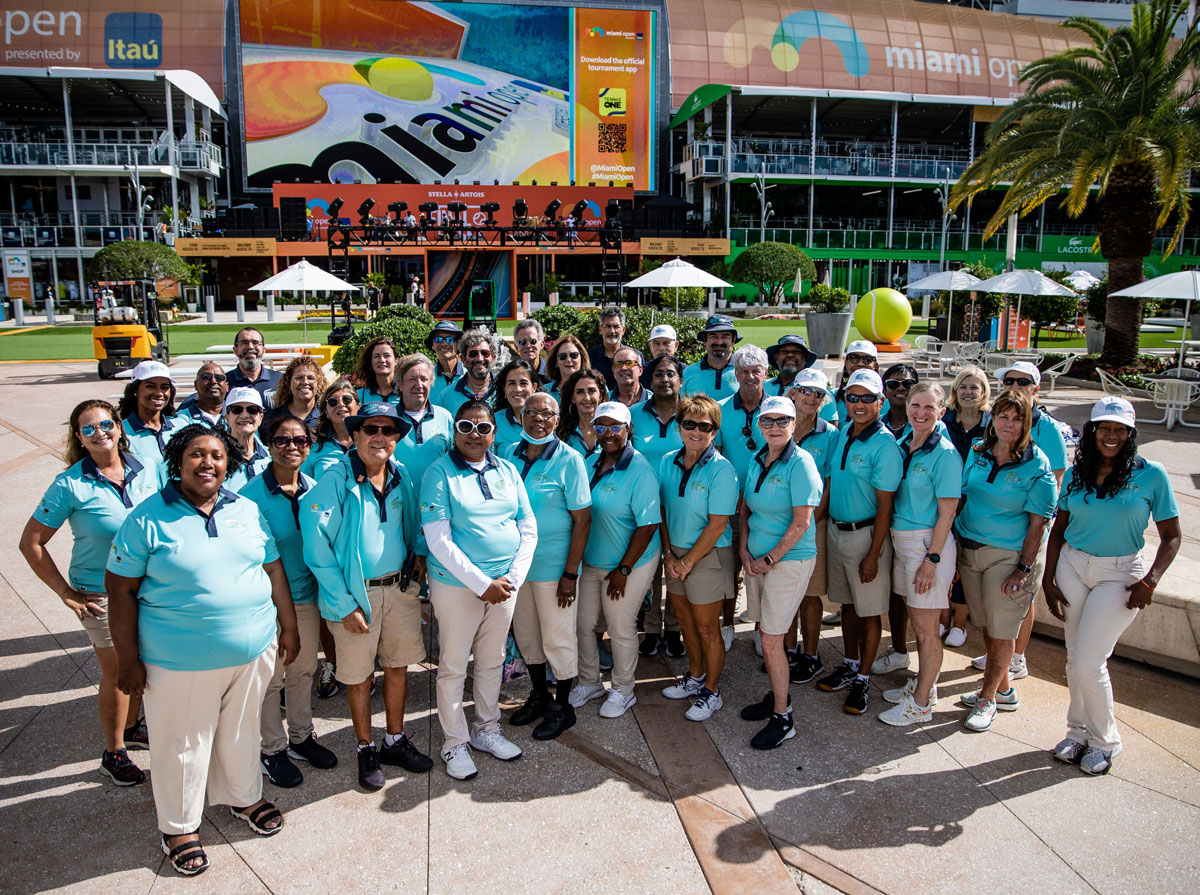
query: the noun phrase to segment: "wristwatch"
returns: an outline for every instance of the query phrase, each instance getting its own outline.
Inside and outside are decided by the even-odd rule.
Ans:
[[[775,562],[769,554],[765,554],[762,558],[766,565],[770,566],[774,565]]]
[[[926,552],[925,556],[924,558],[933,564],[939,564],[941,558],[939,553]]]
[[[1032,572],[1032,567],[1019,560],[1018,561],[1017,566],[1018,570],[1025,574],[1028,574]]]
[[[572,581],[576,581],[579,577],[577,573],[572,572],[568,571],[563,571],[562,577],[568,580]]]
[[[632,573],[632,567],[623,564],[618,567],[618,571],[622,576],[629,577]]]

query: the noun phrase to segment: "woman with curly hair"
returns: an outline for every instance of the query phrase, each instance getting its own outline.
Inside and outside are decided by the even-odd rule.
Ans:
[[[497,427],[494,442],[494,451],[498,453],[511,444],[521,441],[524,436],[521,417],[526,400],[533,394],[541,390],[540,377],[532,364],[523,358],[515,358],[502,368],[497,376],[497,387],[492,398]]]
[[[1165,467],[1138,455],[1135,410],[1127,400],[1108,395],[1095,404],[1080,441],[1073,465],[1066,470],[1056,518],[1049,538],[1042,584],[1049,610],[1063,622],[1067,653],[1066,672],[1070,697],[1067,735],[1054,749],[1055,758],[1079,765],[1086,774],[1106,774],[1123,745],[1116,724],[1107,661],[1118,639],[1140,610],[1152,603],[1155,587],[1179,550],[1181,537],[1178,509]],[[1144,531],[1153,516],[1160,540],[1153,563],[1147,568],[1141,552],[1145,545]]]
[[[273,407],[264,417],[263,425],[264,431],[274,416],[291,415],[303,421],[311,431],[320,420],[320,399],[327,385],[326,377],[319,363],[312,356],[301,356],[292,360],[283,373],[274,393]]]
[[[560,399],[562,410],[557,434],[560,439],[576,450],[586,459],[600,450],[592,419],[596,409],[604,401],[607,394],[607,385],[602,374],[591,368],[581,370],[571,375],[563,385]]]
[[[580,339],[572,333],[563,333],[549,350],[546,362],[546,375],[548,379],[545,388],[563,402],[561,387],[570,376],[582,370],[587,370],[592,367],[586,348]],[[604,391],[607,395],[607,385]]]
[[[228,473],[243,464],[239,443],[226,431],[193,424],[176,433],[167,447],[168,484],[129,513],[115,537],[107,560],[105,585],[110,601],[110,626],[118,663],[117,687],[125,694],[143,697],[151,736],[150,760],[161,847],[178,873],[189,877],[205,871],[209,862],[198,840],[206,790],[210,805],[226,805],[258,835],[272,836],[282,828],[282,814],[263,797],[259,755],[261,706],[276,660],[276,624],[282,662],[289,665],[299,652],[299,635],[288,582],[275,541],[258,505],[223,488]]]
[[[396,377],[396,367],[399,355],[394,343],[388,336],[379,336],[368,341],[363,347],[358,356],[353,378],[361,384],[357,395],[360,405],[373,402],[386,402],[396,406],[400,404],[399,384]]]
[[[353,440],[347,429],[345,420],[357,413],[360,406],[357,392],[350,380],[340,376],[324,390],[320,402],[321,410],[314,434],[314,445],[300,470],[318,481],[326,471],[344,458],[353,444]]]

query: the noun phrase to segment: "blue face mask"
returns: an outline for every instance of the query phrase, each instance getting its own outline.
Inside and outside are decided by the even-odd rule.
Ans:
[[[533,445],[544,445],[552,441],[556,436],[553,431],[546,436],[539,438],[532,437],[528,432],[523,432],[523,440],[527,443]]]

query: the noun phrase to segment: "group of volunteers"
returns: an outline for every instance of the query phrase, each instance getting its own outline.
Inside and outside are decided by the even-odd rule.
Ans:
[[[761,699],[739,708],[754,749],[774,749],[796,734],[791,685],[841,693],[847,714],[868,712],[871,676],[910,668],[908,625],[916,638],[917,675],[884,692],[880,720],[899,727],[932,720],[944,643],[963,645],[967,612],[986,644],[980,688],[964,697],[966,729],[987,731],[1000,711],[1016,711],[1036,593],[1065,624],[1070,705],[1065,738],[1053,753],[1092,774],[1106,773],[1121,747],[1106,664],[1118,638],[1152,594],[1180,544],[1178,512],[1164,467],[1138,456],[1134,407],[1116,396],[1098,401],[1070,460],[1062,426],[1040,406],[1038,367],[1017,362],[990,379],[974,366],[960,371],[947,391],[902,362],[881,372],[874,344],[852,341],[835,389],[803,337],[788,334],[767,349],[745,344],[730,317],[709,316],[700,334],[704,356],[685,365],[671,325],[654,326],[644,347],[626,345],[624,313],[613,306],[599,312],[600,344],[588,347],[571,333],[549,340],[536,319],[517,322],[510,352],[496,334],[439,320],[425,339],[427,353],[402,356],[386,336],[365,343],[352,376],[333,379],[309,356],[295,358],[282,373],[263,366],[264,336],[250,327],[235,336],[236,369],[201,366],[191,396],[179,405],[170,368],[151,360],[138,365],[119,403],[84,400],[69,415],[66,470],[51,483],[23,533],[20,549],[37,575],[81,619],[101,666],[102,772],[122,786],[146,779],[126,750],[148,747],[162,849],[180,875],[197,875],[209,866],[198,836],[205,796],[266,837],[282,829],[283,814],[263,796],[262,774],[282,788],[303,782],[297,762],[328,770],[340,760],[314,734],[312,697],[346,692],[362,789],[385,786],[384,765],[425,773],[435,764],[405,732],[407,670],[428,658],[422,625],[437,620],[436,695],[445,770],[459,781],[476,777],[476,752],[509,762],[523,753],[501,728],[500,691],[510,630],[530,676],[530,696],[506,720],[540,740],[555,739],[596,699],[602,718],[618,718],[635,705],[638,656],[686,657],[686,671],[662,693],[685,704],[684,718],[701,723],[724,707],[721,682],[741,591],[768,683]],[[818,651],[825,599],[841,611],[842,660],[829,668]],[[74,537],[69,570],[59,570],[46,545],[66,522]],[[378,684],[386,713],[382,740],[373,732],[371,700]],[[1150,565],[1140,556],[1151,517],[1160,543]],[[879,656],[885,615],[889,617],[890,649]],[[465,686],[472,657],[469,724]]]

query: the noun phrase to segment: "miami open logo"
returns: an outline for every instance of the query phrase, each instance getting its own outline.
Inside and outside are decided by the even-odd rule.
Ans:
[[[747,18],[735,24],[726,34],[724,52],[726,60],[733,67],[743,68],[749,65],[754,51],[760,48],[767,49],[775,67],[784,72],[790,72],[798,66],[802,49],[807,42],[815,38],[829,41],[839,50],[846,72],[855,78],[861,78],[869,73],[870,61],[866,46],[851,26],[842,17],[818,10],[806,10],[790,14],[779,23],[767,19]]]

